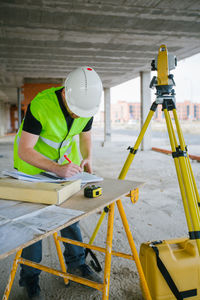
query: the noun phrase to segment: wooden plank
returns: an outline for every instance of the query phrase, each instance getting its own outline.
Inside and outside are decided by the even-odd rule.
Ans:
[[[104,178],[104,180],[98,183],[94,184],[99,186],[103,189],[102,195],[96,198],[86,198],[84,195],[84,189],[82,189],[76,194],[69,198],[68,201],[61,204],[61,207],[65,207],[73,209],[78,210],[84,211],[86,213],[90,212],[94,212],[101,209],[122,197],[127,195],[130,191],[143,185],[144,183],[140,182],[124,180],[112,179],[108,178]]]
[[[59,183],[29,182],[8,178],[0,178],[0,198],[10,200],[16,200],[36,203],[49,204],[60,204],[74,194],[80,190],[81,182],[80,180],[75,180],[77,181]]]
[[[158,152],[160,152],[166,154],[172,154],[172,151],[170,150],[160,148],[152,147],[152,150]],[[200,156],[196,155],[193,155],[189,154],[189,158],[193,160],[197,160],[195,161],[200,162]]]

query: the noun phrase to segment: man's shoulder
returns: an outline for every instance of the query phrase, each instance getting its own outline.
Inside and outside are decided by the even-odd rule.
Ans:
[[[31,106],[40,105],[45,105],[46,102],[48,104],[50,102],[55,102],[56,99],[57,101],[56,91],[59,91],[57,90],[62,89],[62,87],[58,87],[56,88],[52,87],[52,88],[44,90],[38,93],[35,97],[31,102]]]
[[[48,89],[42,91],[38,93],[34,99],[37,98],[52,98],[50,97],[55,96],[55,93],[63,88],[64,87],[60,86],[58,87],[52,87]]]

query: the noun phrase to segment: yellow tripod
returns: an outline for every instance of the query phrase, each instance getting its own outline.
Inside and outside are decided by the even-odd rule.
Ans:
[[[168,72],[176,67],[176,59],[174,56],[168,55],[167,49],[165,45],[161,45],[158,52],[158,57],[151,62],[152,70],[157,70],[157,77],[154,76],[150,84],[150,88],[156,87],[156,99],[151,106],[150,111],[133,148],[129,146],[130,152],[127,158],[118,178],[122,180],[125,179],[127,173],[135,156],[150,122],[159,104],[161,104],[164,112],[171,148],[179,184],[181,194],[186,218],[189,231],[189,235],[190,239],[195,239],[197,244],[198,250],[200,255],[200,214],[198,205],[200,201],[198,191],[186,147],[182,131],[179,122],[175,105],[175,93],[173,89],[174,84],[173,75]],[[88,244],[92,244],[95,238],[103,220],[107,212],[103,211]],[[172,111],[179,142],[178,143],[170,114],[170,111]]]

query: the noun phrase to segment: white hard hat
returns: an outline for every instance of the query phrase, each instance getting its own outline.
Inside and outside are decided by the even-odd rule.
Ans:
[[[101,99],[102,91],[102,83],[100,78],[93,68],[86,66],[80,67],[71,72],[67,77],[65,83],[65,96],[67,104],[70,110],[75,114],[80,117],[90,117],[94,116],[97,112],[99,108]]]

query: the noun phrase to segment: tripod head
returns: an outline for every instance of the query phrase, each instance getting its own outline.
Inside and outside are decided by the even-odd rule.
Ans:
[[[175,82],[173,78],[173,74],[170,74],[170,70],[174,70],[177,65],[177,61],[176,57],[170,54],[168,54],[167,48],[165,45],[161,45],[158,52],[158,56],[151,62],[151,70],[153,71],[157,71],[157,78],[155,75],[152,79],[150,84],[150,88],[156,88],[156,103],[158,104],[162,104],[164,99],[169,99],[174,101],[175,99],[175,92],[173,88],[175,86]]]

